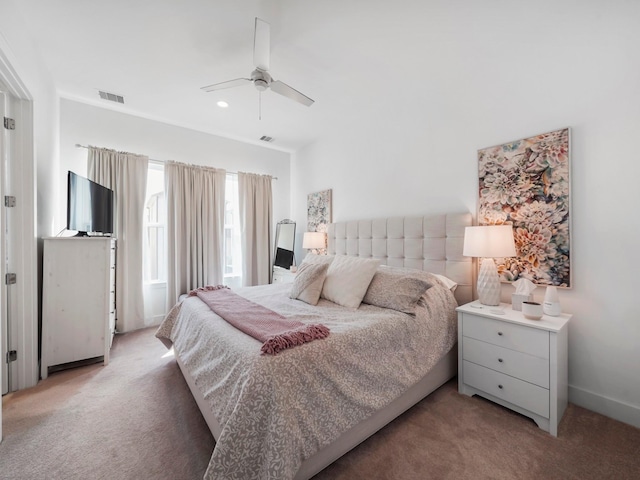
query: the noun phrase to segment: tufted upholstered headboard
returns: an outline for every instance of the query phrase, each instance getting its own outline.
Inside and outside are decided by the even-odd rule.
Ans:
[[[458,283],[455,293],[459,305],[472,301],[474,278],[472,258],[462,256],[465,227],[473,224],[470,212],[422,216],[393,217],[370,220],[360,220],[331,223],[328,228],[328,253],[381,259],[381,264],[418,269],[444,275]]]

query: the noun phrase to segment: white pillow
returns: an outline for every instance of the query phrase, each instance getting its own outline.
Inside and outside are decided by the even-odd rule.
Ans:
[[[328,264],[332,262],[335,256],[333,255],[319,255],[311,253],[308,253],[304,258],[301,265],[306,263],[311,264]]]
[[[380,262],[379,260],[368,258],[353,257],[342,255],[336,255],[329,267],[322,291],[322,297],[335,303],[350,308],[358,308],[363,299]]]
[[[321,294],[322,289],[329,265],[328,263],[319,263],[315,264],[303,262],[298,269],[292,287],[290,294],[290,298],[300,300],[311,305],[317,305]]]
[[[437,274],[432,274],[436,277],[452,292],[456,292],[455,291],[458,285],[456,282],[447,277],[443,275]]]

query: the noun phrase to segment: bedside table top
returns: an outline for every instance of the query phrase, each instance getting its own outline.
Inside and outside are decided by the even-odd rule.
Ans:
[[[473,301],[457,308],[456,311],[460,312],[512,323],[524,325],[534,328],[557,332],[563,329],[573,315],[564,313],[556,317],[545,315],[539,320],[531,320],[527,319],[523,316],[522,312],[513,310],[511,304],[502,303],[498,306],[490,306],[481,304],[479,301]],[[504,312],[502,315],[498,311]]]

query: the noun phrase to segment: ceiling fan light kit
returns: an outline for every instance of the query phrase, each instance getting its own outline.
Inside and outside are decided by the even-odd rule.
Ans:
[[[206,92],[213,91],[245,85],[252,82],[254,86],[260,93],[268,89],[285,97],[307,106],[311,106],[315,101],[281,81],[275,81],[269,73],[270,59],[270,25],[257,17],[255,21],[254,46],[254,53],[253,60],[255,68],[251,74],[250,78],[240,78],[210,85],[201,88]]]

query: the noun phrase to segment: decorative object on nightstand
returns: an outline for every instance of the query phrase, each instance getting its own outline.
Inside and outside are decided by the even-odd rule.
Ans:
[[[558,294],[556,286],[548,286],[546,290],[543,305],[544,314],[552,316],[557,316],[561,314],[561,308]]]
[[[568,324],[572,315],[564,314],[554,317],[544,316],[539,320],[526,320],[522,314],[503,304],[505,314],[499,315],[492,313],[493,309],[473,302],[457,308],[458,316],[458,380],[460,393],[471,396],[476,394],[533,419],[539,427],[557,437],[559,424],[568,403]]]
[[[521,310],[524,317],[531,320],[538,320],[542,318],[543,314],[543,308],[541,304],[536,302],[529,301],[522,302]]]
[[[516,253],[512,225],[492,225],[490,226],[471,226],[465,228],[463,251],[463,256],[476,257],[482,258],[477,284],[477,289],[480,302],[485,305],[495,306],[499,305],[501,288],[498,273],[493,258],[514,257]]]
[[[327,234],[324,232],[304,232],[303,239],[302,248],[310,250],[316,254],[322,255],[326,253],[327,238]]]
[[[526,301],[530,302],[534,301],[533,292],[537,286],[529,280],[524,278],[521,278],[512,283],[516,290],[512,295],[512,308],[517,311],[522,311],[522,303]]]

